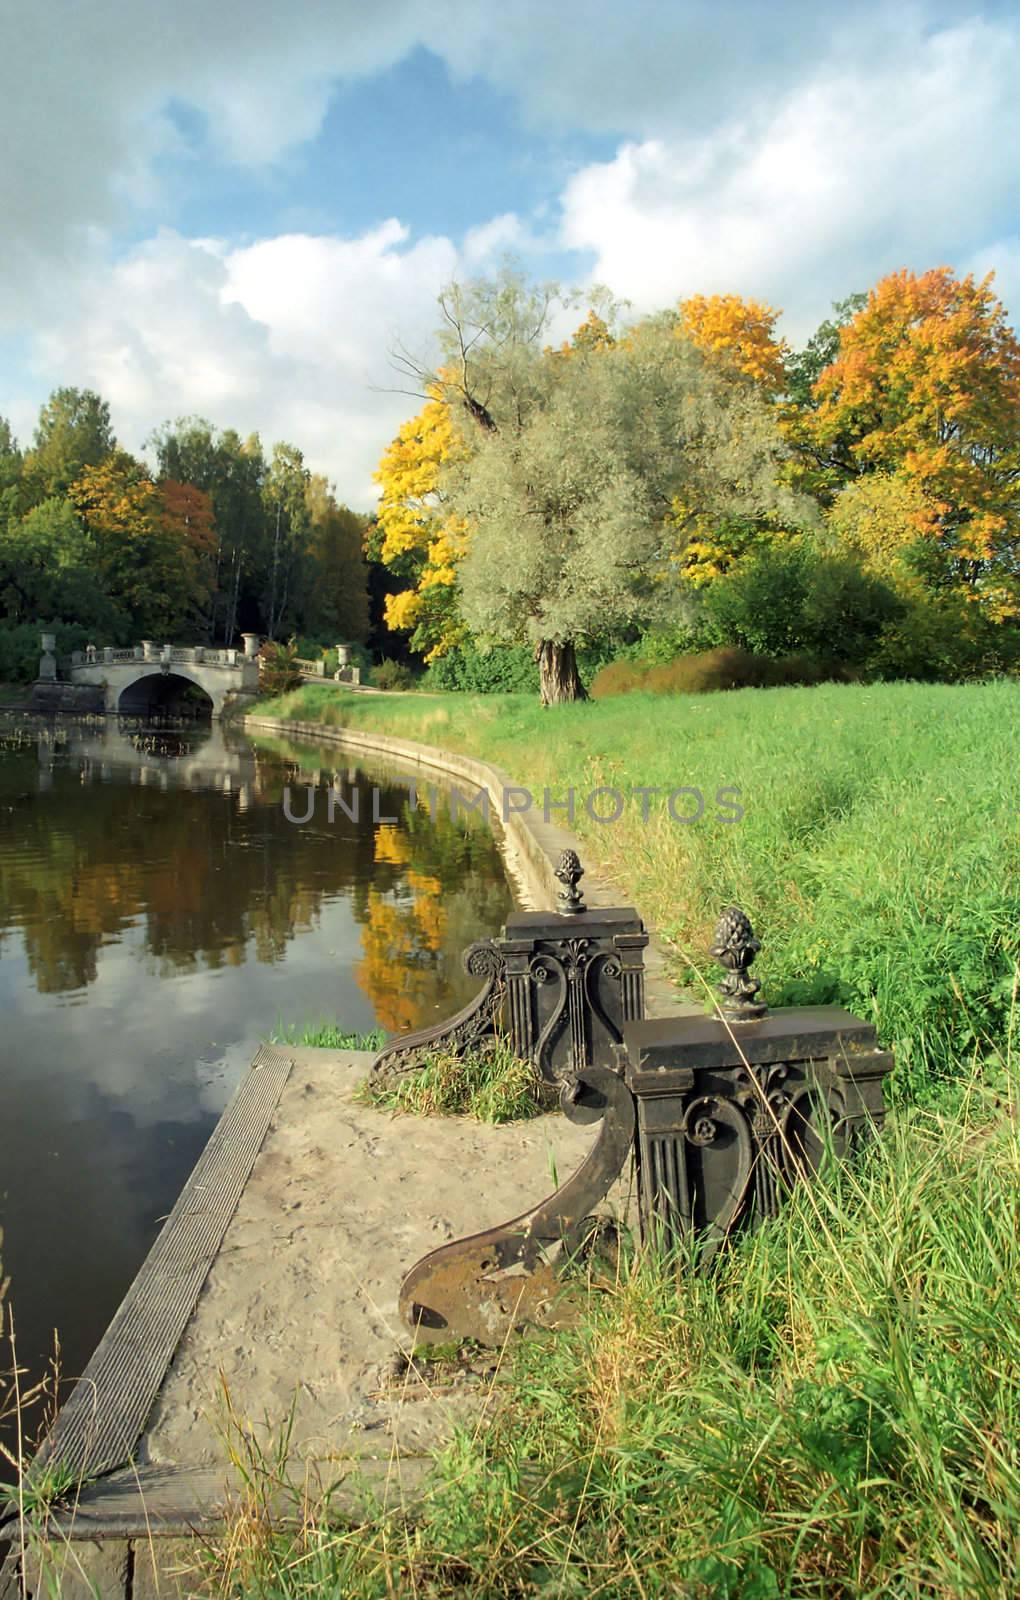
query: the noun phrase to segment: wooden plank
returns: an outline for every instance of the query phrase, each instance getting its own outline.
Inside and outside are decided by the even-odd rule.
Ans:
[[[241,1503],[243,1485],[227,1468],[159,1466],[127,1467],[83,1489],[74,1504],[62,1507],[51,1516],[50,1529],[55,1539],[95,1541],[179,1537],[194,1533],[214,1535]],[[313,1506],[328,1504],[330,1519],[357,1522],[371,1516],[376,1497],[392,1507],[412,1507],[420,1498],[433,1462],[425,1457],[292,1461],[280,1482],[267,1488],[266,1498],[273,1515],[281,1521],[301,1520],[303,1503]]]

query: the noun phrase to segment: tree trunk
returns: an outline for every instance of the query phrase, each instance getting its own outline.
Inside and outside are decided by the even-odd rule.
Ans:
[[[575,655],[574,644],[570,641],[561,643],[545,640],[537,646],[536,657],[540,670],[541,705],[547,705],[564,702],[588,700],[587,694],[578,672]]]

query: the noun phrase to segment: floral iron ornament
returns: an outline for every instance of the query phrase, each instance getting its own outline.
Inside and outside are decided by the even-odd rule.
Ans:
[[[749,969],[761,947],[747,916],[739,907],[731,906],[722,913],[716,928],[710,954],[726,969],[727,975],[718,988],[723,998],[721,1008],[722,1016],[731,1021],[751,1020],[762,1017],[767,1011],[767,1005],[757,997],[761,988],[760,981],[750,976]]]

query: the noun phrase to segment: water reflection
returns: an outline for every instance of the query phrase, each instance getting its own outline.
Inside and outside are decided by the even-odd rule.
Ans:
[[[35,1367],[59,1326],[68,1374],[79,1372],[125,1290],[246,1063],[280,1019],[338,1019],[351,1030],[408,1028],[458,1008],[475,989],[460,969],[460,951],[471,939],[497,931],[511,905],[497,845],[479,818],[410,810],[407,791],[392,769],[349,769],[333,750],[251,742],[218,726],[172,729],[104,719],[101,723],[0,725],[0,1088],[0,1222],[23,1355]],[[356,823],[338,809],[329,823],[324,804],[300,827],[283,816],[283,787],[341,782],[379,793],[378,821],[367,806]]]

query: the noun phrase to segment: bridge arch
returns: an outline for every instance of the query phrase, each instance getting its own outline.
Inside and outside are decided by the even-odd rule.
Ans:
[[[112,709],[123,715],[146,716],[167,710],[187,695],[189,699],[201,697],[206,714],[216,718],[222,713],[224,694],[218,687],[210,687],[184,664],[175,664],[172,671],[165,672],[157,668],[148,668],[128,677],[116,685],[116,704]]]

